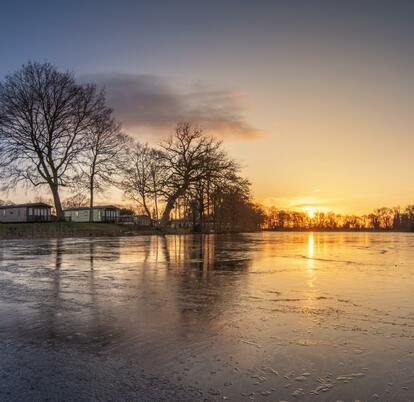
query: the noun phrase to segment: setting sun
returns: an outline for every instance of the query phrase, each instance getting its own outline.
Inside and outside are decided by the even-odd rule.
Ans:
[[[315,214],[317,210],[317,208],[312,206],[307,206],[309,207],[305,207],[304,209],[306,212],[309,218],[312,219],[315,217]]]

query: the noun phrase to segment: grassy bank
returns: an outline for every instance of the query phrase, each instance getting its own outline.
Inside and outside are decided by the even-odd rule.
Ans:
[[[159,234],[187,234],[192,233],[190,229],[176,228],[177,229],[168,228],[163,230],[159,229],[132,225],[125,225],[106,223],[84,223],[62,222],[49,222],[47,223],[0,223],[0,239],[20,239],[52,238],[75,237],[94,237],[117,236],[126,236]],[[222,233],[240,233],[240,231],[232,232],[219,232]]]
[[[116,236],[142,234],[150,234],[156,232],[150,229],[143,229],[132,226],[121,225],[106,223],[80,223],[62,222],[54,223],[20,223],[16,224],[8,223],[0,223],[0,239],[25,238],[42,238],[65,237],[78,237],[101,236]]]

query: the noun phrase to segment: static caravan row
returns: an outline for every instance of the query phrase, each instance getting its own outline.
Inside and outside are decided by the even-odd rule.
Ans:
[[[51,206],[44,203],[28,203],[26,204],[0,206],[0,223],[14,223],[37,222],[47,222],[52,221]],[[93,222],[108,222],[108,223],[123,222],[120,218],[120,210],[118,207],[111,205],[105,205],[101,206],[95,206],[93,209]],[[71,208],[64,210],[64,215],[66,220],[72,222],[90,222],[90,209],[87,207],[80,207],[78,208]],[[132,217],[131,221],[143,225],[150,225],[149,218],[140,216],[138,217]]]

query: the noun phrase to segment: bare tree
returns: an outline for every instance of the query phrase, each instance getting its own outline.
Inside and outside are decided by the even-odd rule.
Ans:
[[[195,182],[190,187],[188,196],[190,199],[190,205],[192,206],[193,226],[195,226],[197,220],[199,230],[203,231],[206,216],[211,219],[214,216],[213,211],[213,202],[212,197],[214,193],[225,188],[234,186],[239,180],[238,173],[240,166],[233,160],[218,146],[206,149],[205,159],[204,174]]]
[[[12,187],[21,182],[35,186],[48,185],[52,194],[58,220],[64,220],[59,190],[61,186],[66,186],[70,181],[74,165],[84,147],[84,136],[95,122],[95,116],[104,106],[104,96],[92,85],[78,85],[71,73],[58,71],[52,64],[29,62],[16,72],[6,77],[0,85],[0,168],[8,178],[8,187]]]
[[[161,185],[161,178],[164,171],[160,163],[161,159],[161,155],[159,151],[152,148],[147,144],[141,144],[137,142],[132,142],[132,146],[129,150],[125,165],[123,169],[123,177],[119,185],[127,198],[136,202],[144,209],[145,213],[151,220],[158,219],[158,198]],[[155,214],[151,213],[151,206],[155,208]]]
[[[84,184],[89,193],[89,202],[90,212],[89,216],[90,222],[93,222],[93,216],[94,198],[95,192],[104,192],[108,185],[113,184],[116,176],[119,171],[119,166],[121,162],[126,140],[126,136],[121,133],[119,124],[113,118],[111,109],[105,108],[96,117],[94,123],[89,129],[85,138],[85,145],[80,160],[81,173],[78,178],[79,182]]]
[[[162,188],[164,184],[165,180],[165,175],[166,171],[162,163],[162,152],[156,149],[152,149],[151,153],[152,157],[151,162],[149,166],[150,176],[150,192],[153,198],[154,210],[153,218],[158,224],[159,218],[159,198],[162,193]]]
[[[240,222],[236,226],[236,221],[245,213],[251,217],[256,216],[255,210],[250,200],[250,183],[238,175],[240,168],[238,164],[227,155],[222,148],[220,142],[206,135],[199,129],[188,123],[177,124],[175,134],[155,149],[146,144],[132,143],[129,149],[127,161],[123,170],[123,176],[120,185],[126,197],[137,202],[152,221],[158,217],[159,200],[161,200],[163,210],[160,222],[160,227],[166,227],[172,215],[176,218],[193,219],[193,228],[203,229],[205,218],[209,217],[210,223],[217,215],[221,221],[220,227],[227,230],[231,223],[236,227],[241,227]],[[224,221],[223,216],[225,210],[232,213],[233,220]],[[237,207],[238,215],[234,215],[237,209],[231,210],[231,205]],[[252,222],[249,227],[254,227]]]
[[[175,134],[166,141],[161,144],[161,161],[166,173],[163,188],[163,192],[166,202],[160,223],[164,228],[170,220],[170,215],[178,198],[184,196],[191,186],[205,177],[207,173],[208,160],[208,156],[213,152],[219,148],[221,144],[213,139],[204,135],[201,129],[194,127],[189,123],[181,123],[176,126]]]

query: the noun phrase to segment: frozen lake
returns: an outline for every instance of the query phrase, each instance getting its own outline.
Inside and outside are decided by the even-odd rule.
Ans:
[[[407,401],[414,399],[414,235],[399,233],[259,233],[239,235],[182,236],[46,240],[13,240],[0,242],[0,400],[147,400],[318,401]]]

